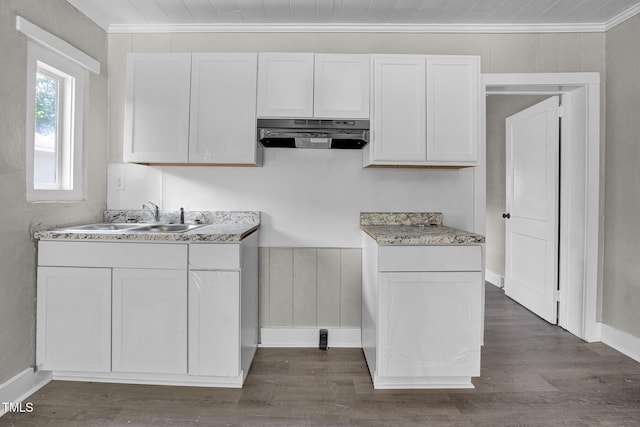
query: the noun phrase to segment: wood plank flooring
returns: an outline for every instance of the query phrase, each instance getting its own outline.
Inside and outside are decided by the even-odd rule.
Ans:
[[[501,290],[487,284],[485,344],[482,355],[482,376],[473,380],[474,390],[373,390],[361,349],[330,349],[325,352],[315,349],[259,349],[244,389],[229,389],[83,383],[54,381],[26,400],[34,405],[34,413],[9,413],[0,419],[0,426],[323,426],[527,426],[640,426],[640,364],[601,343],[587,344],[559,328],[546,323],[504,296]]]

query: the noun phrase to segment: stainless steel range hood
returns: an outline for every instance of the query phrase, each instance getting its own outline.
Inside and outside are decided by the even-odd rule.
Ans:
[[[311,148],[326,149],[330,148],[341,149],[361,149],[369,142],[369,120],[349,120],[301,119],[257,119],[258,141],[265,147],[296,148]]]

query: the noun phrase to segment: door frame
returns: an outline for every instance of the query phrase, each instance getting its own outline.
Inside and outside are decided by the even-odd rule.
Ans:
[[[560,181],[560,253],[559,276],[561,313],[559,317],[559,325],[586,342],[600,341],[602,324],[597,320],[598,308],[598,285],[602,271],[602,257],[600,253],[602,238],[599,233],[602,225],[600,190],[601,147],[600,142],[600,75],[596,72],[582,73],[490,73],[482,75],[485,94],[520,95],[561,95],[563,106],[563,124],[561,134],[562,142],[560,157],[563,172]],[[483,128],[481,151],[481,164],[474,172],[475,194],[475,229],[484,232],[486,212],[486,136]],[[577,113],[571,105],[580,102],[586,104],[586,126],[578,125],[576,118]],[[486,126],[486,103],[482,102],[482,111],[484,119],[481,123]]]

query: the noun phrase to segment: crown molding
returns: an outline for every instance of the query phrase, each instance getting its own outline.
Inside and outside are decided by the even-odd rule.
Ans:
[[[633,6],[628,9],[607,22],[604,26],[605,26],[605,31],[607,31],[614,27],[631,18],[639,14],[640,12],[640,3]]]
[[[606,31],[605,24],[517,24],[390,24],[321,24],[310,23],[306,24],[145,24],[141,25],[119,24],[113,24],[108,27],[108,33],[549,33],[602,32]]]
[[[108,15],[103,6],[93,6],[80,0],[65,0],[108,33],[189,33],[198,32],[221,33],[574,33],[578,32],[589,33],[605,32],[640,13],[640,4],[635,4],[605,23],[585,23],[581,24],[569,23],[545,24],[404,24],[400,23],[390,24],[359,24],[355,23],[333,24],[306,23],[294,24],[289,23],[255,24],[232,23],[208,24],[110,24]]]

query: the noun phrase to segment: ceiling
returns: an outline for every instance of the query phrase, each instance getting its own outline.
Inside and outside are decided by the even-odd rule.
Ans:
[[[542,32],[561,31],[592,32],[605,31],[640,12],[640,0],[108,0],[66,0],[108,32],[179,32],[202,31],[273,31],[278,32],[301,31],[357,32],[378,31],[421,32]]]

